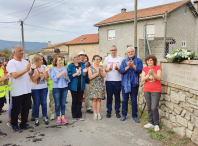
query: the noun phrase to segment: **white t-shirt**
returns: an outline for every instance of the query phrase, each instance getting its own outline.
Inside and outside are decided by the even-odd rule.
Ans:
[[[38,69],[41,74],[39,78],[38,78],[36,82],[32,82],[31,80],[31,89],[42,89],[47,88],[47,81],[45,79],[46,74],[45,71],[47,67],[45,66],[47,65],[41,65],[41,67],[37,69],[35,69],[33,74],[32,77],[36,75],[34,74],[38,74]]]
[[[113,64],[113,69],[109,72],[106,73],[106,81],[121,81],[121,73],[120,75],[119,71],[115,70],[114,68],[117,63],[118,68],[119,66],[120,68],[123,59],[121,58],[123,57],[117,56],[114,58],[113,58],[110,56],[109,56],[105,58],[103,65],[107,65],[107,68],[110,68],[110,65]]]
[[[9,61],[7,67],[8,74],[10,75],[11,89],[11,94],[14,98],[14,96],[18,96],[26,94],[31,93],[31,90],[29,78],[29,72],[27,72],[23,75],[17,78],[16,79],[12,77],[11,73],[15,72],[19,72],[25,70],[27,67],[28,63],[29,62],[23,59],[21,60],[23,61],[18,61],[14,59],[13,59]]]

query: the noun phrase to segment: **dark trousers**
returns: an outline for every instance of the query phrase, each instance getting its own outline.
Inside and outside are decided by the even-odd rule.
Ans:
[[[133,118],[137,118],[137,110],[138,112],[137,107],[137,100],[138,90],[139,86],[135,87],[131,87],[131,92],[129,93],[125,93],[124,86],[122,86],[122,99],[123,97],[122,106],[122,114],[123,116],[127,116],[128,110],[128,106],[129,94],[131,99],[132,116]]]
[[[146,101],[148,109],[149,123],[153,124],[154,125],[159,125],[159,115],[158,108],[161,95],[161,92],[144,92],[144,94]]]
[[[116,112],[119,112],[120,106],[120,99],[121,85],[121,81],[106,81],[106,85],[107,99],[107,112],[111,112],[112,110],[112,106],[113,94],[115,97],[115,107],[114,107]]]
[[[71,106],[72,113],[72,117],[75,118],[81,118],[82,116],[81,108],[82,104],[82,100],[83,94],[84,91],[72,91],[71,89],[72,101],[72,108]]]
[[[26,126],[26,124],[28,117],[29,111],[31,104],[31,93],[27,94],[25,94],[18,96],[12,96],[12,101],[13,107],[11,111],[11,122],[12,126],[16,126],[18,123],[18,116],[21,109],[21,122],[20,127],[22,128]]]
[[[1,111],[4,105],[4,97],[3,97],[1,98],[0,99],[0,114],[1,112]]]

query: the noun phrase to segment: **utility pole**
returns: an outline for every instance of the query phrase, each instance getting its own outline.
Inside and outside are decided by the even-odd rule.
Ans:
[[[23,58],[25,58],[25,51],[24,40],[24,36],[23,25],[23,21],[21,21],[21,28],[22,38],[22,42],[23,54]]]
[[[137,51],[137,0],[135,0],[135,5],[134,5],[134,48],[135,48],[135,50]],[[137,53],[137,52],[136,53]],[[136,54],[137,55],[137,54]]]

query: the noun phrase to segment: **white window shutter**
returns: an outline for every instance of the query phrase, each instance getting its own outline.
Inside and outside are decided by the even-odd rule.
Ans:
[[[116,39],[115,38],[115,30],[108,30],[108,40]]]
[[[155,35],[155,25],[147,25],[147,37],[154,37]]]

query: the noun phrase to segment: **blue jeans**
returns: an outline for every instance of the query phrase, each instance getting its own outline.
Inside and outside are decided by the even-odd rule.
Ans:
[[[139,86],[135,87],[131,87],[131,92],[129,93],[125,93],[124,86],[122,86],[122,99],[123,97],[122,106],[122,114],[123,116],[127,116],[128,110],[128,106],[129,94],[131,98],[132,117],[134,118],[137,118],[137,110],[138,112],[137,107],[137,100],[138,90]]]
[[[40,103],[42,107],[42,111],[43,117],[47,117],[47,98],[48,88],[43,88],[45,89],[32,89],[32,95],[34,107],[34,114],[36,119],[40,118],[39,117],[39,111]]]
[[[114,107],[116,112],[119,112],[120,110],[120,99],[121,85],[121,81],[106,81],[106,85],[107,99],[107,112],[111,112],[112,110],[112,106],[113,94],[115,97],[115,107]]]
[[[55,107],[56,117],[59,117],[60,115],[60,107],[61,109],[61,115],[65,115],[65,107],[67,95],[68,89],[68,87],[64,87],[66,88],[53,88],[53,95],[55,103]]]

